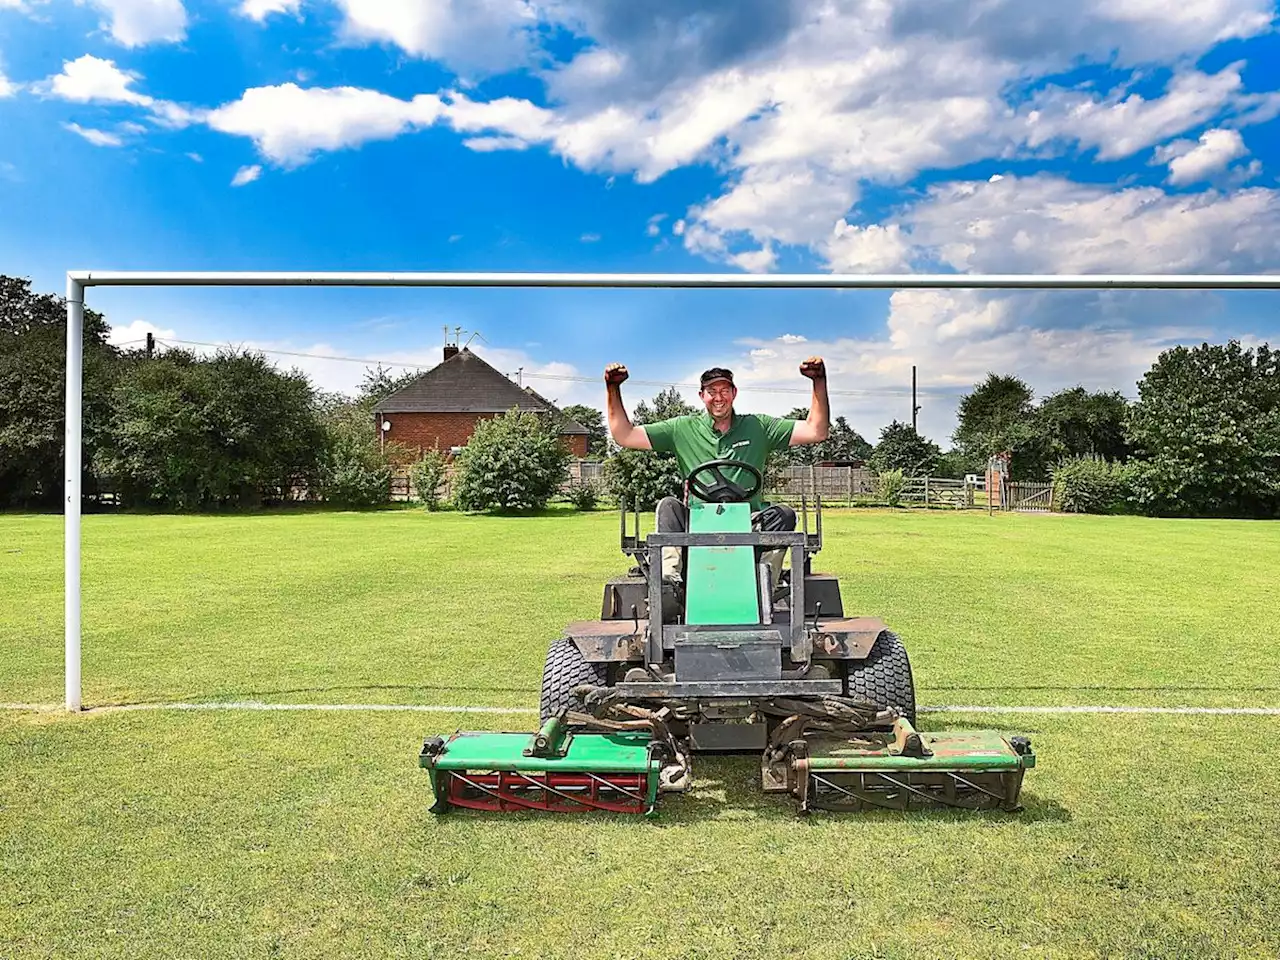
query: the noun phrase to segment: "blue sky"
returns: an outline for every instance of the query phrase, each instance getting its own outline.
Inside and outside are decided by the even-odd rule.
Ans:
[[[1003,0],[651,0],[0,0],[0,272],[30,277],[40,289],[61,290],[66,269],[1134,272],[1265,272],[1280,266],[1280,50],[1273,3],[1256,0],[1111,0],[1052,6]],[[1021,374],[1041,394],[1078,383],[1136,394],[1135,381],[1166,345],[1230,337],[1276,341],[1279,324],[1269,295],[577,291],[93,290],[90,297],[127,341],[152,328],[163,338],[430,366],[438,360],[444,324],[479,333],[474,349],[561,402],[602,402],[594,379],[607,361],[626,361],[638,380],[687,382],[712,363],[734,367],[743,390],[739,408],[782,412],[805,399],[797,363],[812,351],[829,358],[834,408],[872,440],[889,419],[909,417],[910,365],[920,366],[923,430],[946,446],[958,393],[991,370]],[[280,355],[328,389],[348,389],[361,378],[360,363]],[[657,389],[634,384],[631,403]]]

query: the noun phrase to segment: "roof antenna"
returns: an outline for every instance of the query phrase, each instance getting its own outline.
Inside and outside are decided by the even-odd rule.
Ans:
[[[463,345],[462,349],[466,349],[474,339],[478,338],[483,342],[487,344],[489,343],[478,331],[474,331],[470,336],[466,344]],[[461,326],[457,329],[461,331]]]

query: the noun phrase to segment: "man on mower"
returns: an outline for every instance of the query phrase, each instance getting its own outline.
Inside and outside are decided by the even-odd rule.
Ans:
[[[620,386],[630,376],[626,366],[615,362],[605,368],[608,425],[614,441],[625,448],[674,453],[682,476],[687,477],[699,464],[726,459],[741,461],[755,468],[762,477],[769,453],[783,448],[820,442],[827,438],[829,429],[829,406],[824,359],[814,355],[800,364],[800,373],[812,381],[812,399],[807,420],[799,421],[754,414],[739,414],[732,408],[737,395],[731,371],[715,366],[702,374],[699,394],[707,413],[672,418],[641,426],[633,425],[623,405]],[[779,503],[765,507],[760,489],[750,498],[753,530],[776,532],[795,530],[796,514],[791,507]],[[656,530],[660,532],[687,532],[689,509],[680,498],[668,496],[656,505]],[[663,549],[663,577],[675,583],[681,579],[681,551],[672,547]],[[784,551],[771,550],[765,554],[777,585]]]

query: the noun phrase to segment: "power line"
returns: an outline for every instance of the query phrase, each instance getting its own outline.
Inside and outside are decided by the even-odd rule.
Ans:
[[[308,353],[255,347],[259,352],[270,354],[321,360],[359,363],[366,365],[421,369],[428,364]],[[849,390],[828,390],[831,396],[858,397],[900,396],[910,391],[903,388],[884,387]],[[603,384],[599,377],[574,376],[558,374],[531,373],[526,371],[522,373],[523,378],[582,383]],[[632,379],[627,382],[635,385],[680,388],[698,390],[697,383]],[[763,387],[747,384],[744,388],[763,393],[781,393],[811,395],[811,388]],[[164,343],[200,346],[219,348],[231,344],[173,339]],[[947,392],[934,387],[920,392]],[[955,387],[958,391],[967,387]]]

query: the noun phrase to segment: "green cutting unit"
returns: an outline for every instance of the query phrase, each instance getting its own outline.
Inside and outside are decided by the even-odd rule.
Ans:
[[[753,532],[749,501],[763,485],[759,471],[737,460],[714,460],[696,467],[685,480],[689,532],[640,534],[638,512],[629,531],[626,505],[621,516],[622,551],[637,562],[628,575],[605,583],[600,619],[571,623],[549,647],[542,681],[541,728],[535,733],[460,732],[426,740],[418,761],[430,776],[437,814],[456,808],[490,811],[605,812],[654,815],[663,795],[685,791],[692,783],[692,757],[699,753],[755,753],[761,757],[762,788],[794,797],[801,811],[905,810],[930,806],[1017,811],[1024,773],[1036,763],[1029,738],[992,732],[936,733],[918,731],[912,674],[905,646],[883,621],[869,616],[846,617],[837,578],[812,571],[812,561],[822,548],[822,501],[815,496],[814,532],[810,532],[808,498],[801,500],[801,531]],[[682,550],[684,580],[663,580],[662,550]],[[790,567],[776,574],[778,553],[789,555]]]

